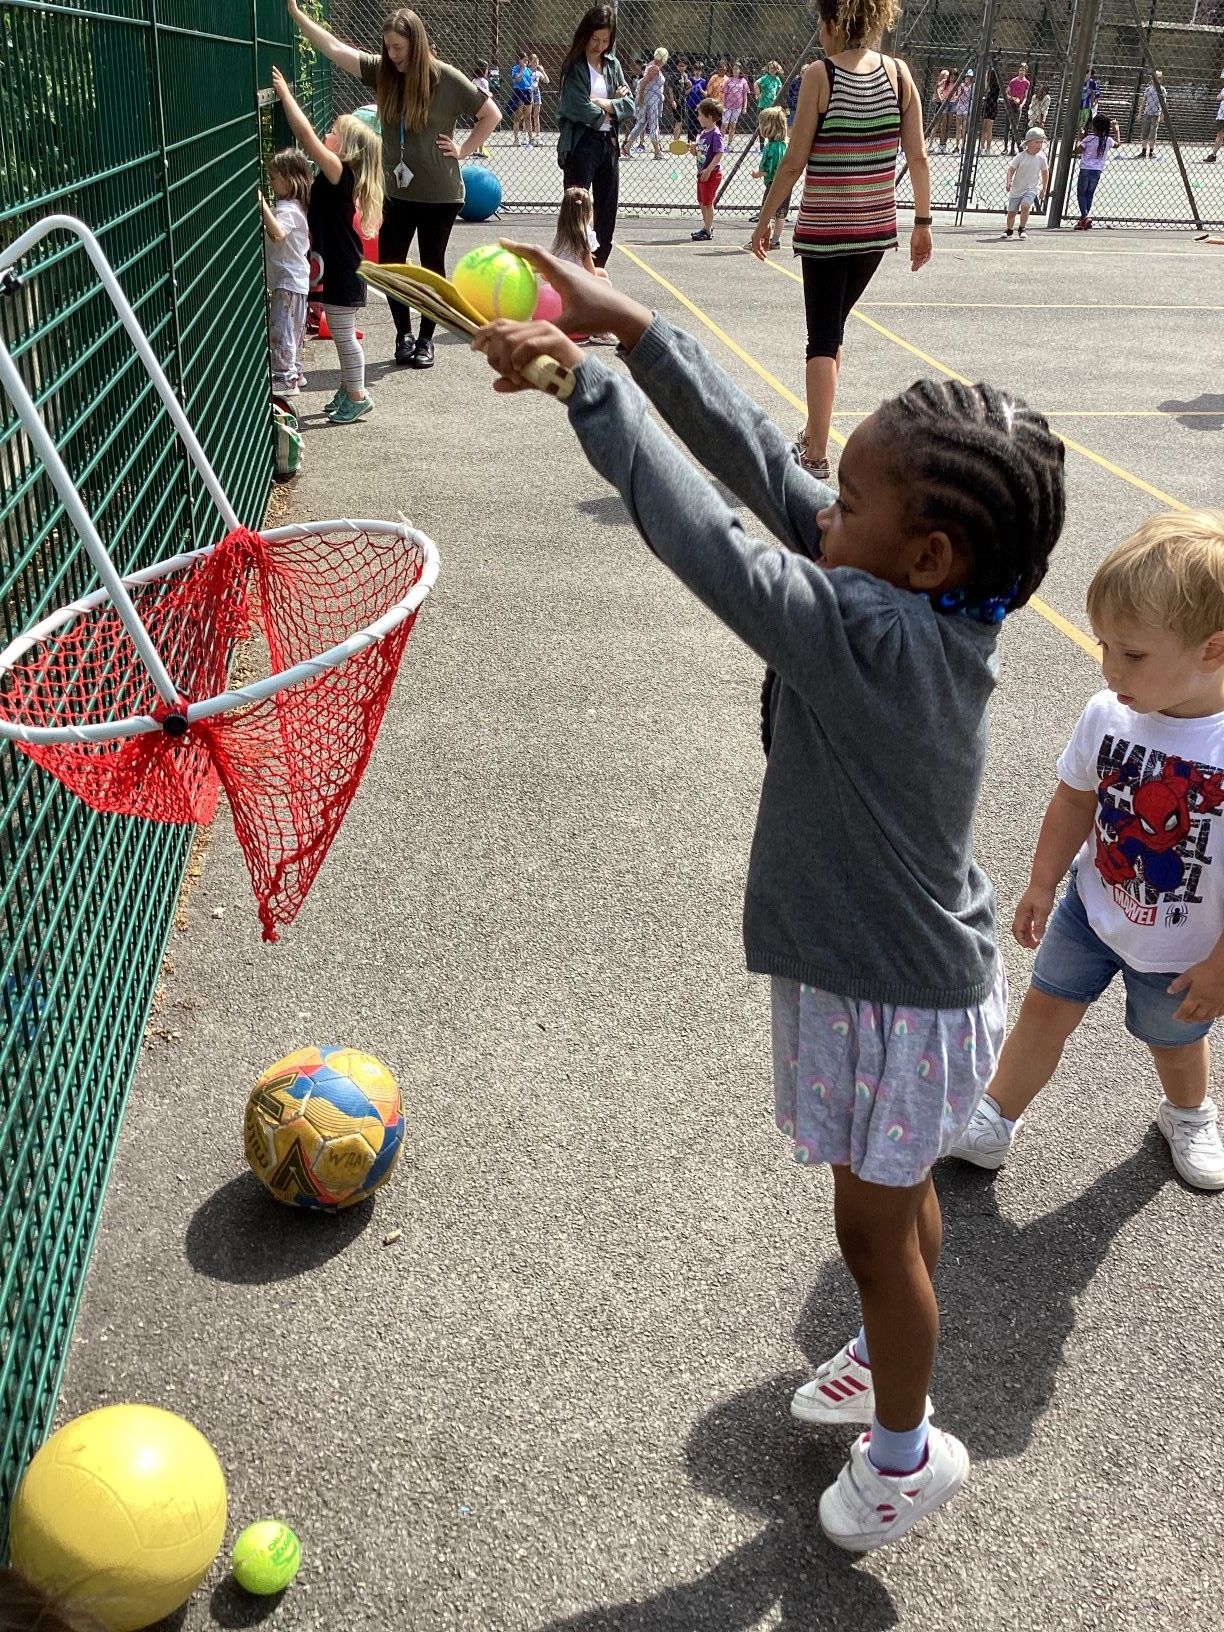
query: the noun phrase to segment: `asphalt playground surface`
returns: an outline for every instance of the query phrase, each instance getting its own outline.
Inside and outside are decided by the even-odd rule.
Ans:
[[[63,1416],[122,1399],[152,1401],[189,1416],[212,1440],[230,1479],[231,1531],[265,1515],[288,1519],[304,1542],[302,1574],[280,1600],[250,1601],[227,1580],[226,1553],[173,1626],[405,1632],[747,1632],[751,1629],[1165,1629],[1218,1625],[1224,1584],[1219,1367],[1224,1344],[1223,1200],[1184,1187],[1152,1122],[1158,1086],[1111,993],[1090,1015],[999,1176],[947,1163],[937,1174],[946,1223],[934,1419],[966,1440],[974,1468],[958,1500],[892,1547],[857,1562],[823,1540],[815,1504],[844,1461],[849,1435],[792,1422],[790,1392],[857,1327],[856,1299],[833,1240],[829,1173],[797,1167],[772,1128],[766,982],[745,974],[738,920],[760,777],[757,662],[653,559],[583,457],[555,401],[493,397],[486,363],[445,337],[432,374],[393,369],[387,311],[372,301],[365,323],[375,414],[354,428],[330,428],[318,415],[338,382],[333,348],[312,346],[306,467],[291,491],[291,518],[405,513],[439,543],[442,576],[416,627],[367,778],[304,911],[276,948],[262,945],[241,856],[223,815],[173,941],[163,1000],[133,1089],[62,1393]],[[1015,1009],[1031,961],[1007,936],[1061,747],[1099,676],[1085,644],[1084,586],[1106,549],[1158,508],[1222,501],[1224,252],[1182,234],[1033,232],[1028,243],[999,243],[995,222],[937,231],[935,260],[918,276],[890,257],[848,332],[838,428],[929,371],[1004,384],[1050,412],[1067,439],[1068,522],[1038,609],[1008,619],[977,844],[995,886]],[[341,1040],[388,1061],[406,1091],[409,1149],[374,1203],[334,1219],[289,1213],[265,1196],[242,1159],[242,1107],[258,1071],[294,1047]],[[623,222],[610,269],[616,282],[698,334],[730,375],[791,428],[802,419],[802,303],[789,252],[764,268],[741,252],[742,221],[698,249],[681,223]],[[453,256],[492,234],[461,227]]]

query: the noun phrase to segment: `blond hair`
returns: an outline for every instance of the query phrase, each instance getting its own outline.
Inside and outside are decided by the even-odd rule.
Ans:
[[[386,52],[385,37],[376,77],[376,97],[381,123],[389,130],[398,130],[401,120],[407,130],[418,131],[425,128],[431,104],[440,76],[440,65],[432,49],[424,23],[418,14],[408,7],[399,7],[384,17],[382,34],[397,33],[407,42],[409,49],[406,67],[402,71],[395,68]]]
[[[566,189],[561,203],[552,250],[553,254],[570,254],[582,262],[590,252],[589,232],[593,225],[594,216],[593,195],[587,188],[575,186]]]
[[[840,29],[846,46],[857,46],[876,41],[894,25],[900,8],[899,0],[818,0],[819,15],[825,24]]]
[[[767,142],[787,141],[787,122],[785,110],[775,105],[763,110],[759,116],[758,127],[762,138]]]
[[[1087,590],[1087,613],[1094,624],[1108,616],[1171,631],[1191,648],[1224,628],[1224,510],[1202,510],[1162,514],[1146,520],[1133,535],[1115,547],[1100,565]]]
[[[332,126],[338,138],[337,155],[354,173],[354,202],[360,217],[362,232],[371,237],[381,221],[384,199],[382,145],[380,136],[354,115],[340,115]]]

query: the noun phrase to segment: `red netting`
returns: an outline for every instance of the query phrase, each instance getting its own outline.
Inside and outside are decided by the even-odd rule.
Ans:
[[[375,741],[416,613],[374,643],[336,666],[260,701],[194,724],[179,738],[160,731],[117,741],[20,747],[85,801],[101,811],[164,821],[207,823],[215,813],[220,789],[224,787],[256,894],[265,940],[296,916],[355,794]],[[235,644],[256,633],[264,636],[270,673],[286,670],[339,644],[383,616],[412,590],[424,567],[423,550],[414,540],[356,530],[272,541],[242,529],[227,536],[209,556],[174,574],[131,589],[135,606],[185,701],[199,701],[225,691]],[[27,727],[78,725],[166,711],[114,607],[107,603],[46,637],[0,678],[0,715]]]

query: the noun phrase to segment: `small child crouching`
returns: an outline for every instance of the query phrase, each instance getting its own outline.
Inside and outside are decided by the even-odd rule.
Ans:
[[[1087,607],[1098,640],[1106,686],[1087,706],[1058,765],[1060,782],[1043,820],[1029,885],[1015,913],[1012,932],[1021,945],[1039,949],[1030,987],[989,1089],[951,1153],[986,1169],[1002,1166],[1021,1124],[1023,1112],[1055,1073],[1065,1045],[1091,1006],[1119,973],[1126,987],[1126,1029],[1150,1050],[1164,1094],[1155,1114],[1177,1171],[1188,1184],[1203,1190],[1224,1190],[1224,1159],[1214,1103],[1208,1094],[1209,1032],[1224,1009],[1224,511],[1206,510],[1152,517],[1105,559],[1088,588]],[[1055,891],[1070,868],[1067,888],[1056,908]]]

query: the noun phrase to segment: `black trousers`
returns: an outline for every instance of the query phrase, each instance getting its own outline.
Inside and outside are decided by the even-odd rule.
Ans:
[[[594,203],[594,229],[599,243],[593,257],[596,266],[604,267],[610,256],[615,228],[619,188],[619,148],[616,131],[602,131],[588,129],[582,133],[573,149],[567,154],[563,168],[564,185],[587,188],[592,192]]]
[[[378,241],[380,263],[398,264],[408,261],[414,236],[418,238],[418,265],[445,276],[445,255],[450,235],[461,205],[457,203],[418,203],[387,197],[384,202],[383,219]],[[412,333],[412,308],[391,298],[389,303],[396,330],[397,342]],[[419,330],[421,339],[432,339],[436,326],[434,321],[422,315]]]
[[[882,250],[827,258],[807,255],[801,257],[807,331],[807,359],[819,356],[833,358],[842,344],[846,322],[850,311],[864,292],[883,259]]]

